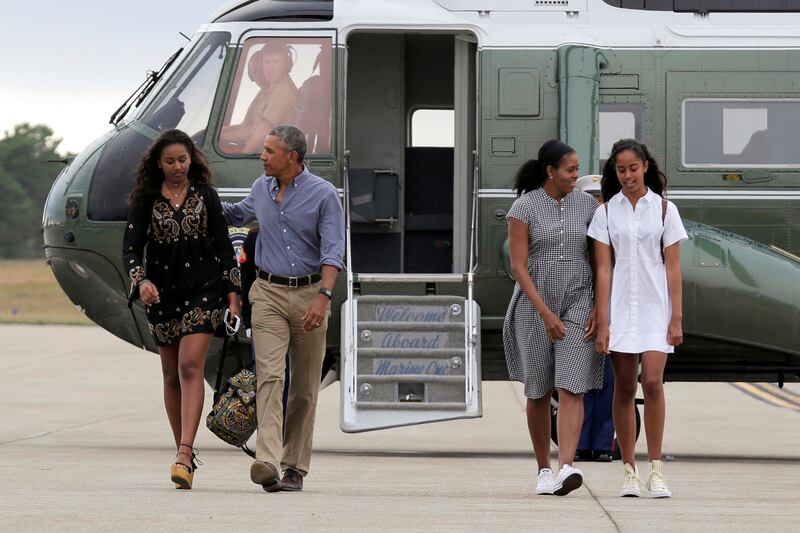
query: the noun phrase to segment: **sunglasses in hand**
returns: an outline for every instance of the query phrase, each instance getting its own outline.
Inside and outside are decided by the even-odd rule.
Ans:
[[[241,319],[238,315],[234,315],[231,320],[230,313],[230,309],[225,309],[224,320],[226,331],[229,336],[234,336],[237,332],[239,328],[241,323]]]

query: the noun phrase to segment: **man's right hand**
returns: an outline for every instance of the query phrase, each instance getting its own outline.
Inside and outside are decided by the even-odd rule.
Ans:
[[[160,303],[160,298],[159,293],[155,285],[150,280],[146,280],[141,282],[139,286],[139,290],[142,301],[145,305],[151,305],[155,304]]]

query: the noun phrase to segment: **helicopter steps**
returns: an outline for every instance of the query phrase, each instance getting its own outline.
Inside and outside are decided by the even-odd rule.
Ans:
[[[480,416],[479,306],[464,296],[440,295],[365,295],[354,297],[344,304],[343,315],[343,367],[343,406],[342,429],[346,431],[359,431],[457,418]]]

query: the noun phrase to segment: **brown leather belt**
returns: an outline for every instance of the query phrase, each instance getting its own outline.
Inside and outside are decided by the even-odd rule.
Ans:
[[[317,272],[308,275],[295,277],[285,277],[277,275],[257,269],[257,273],[258,277],[267,281],[268,282],[287,286],[291,288],[304,287],[316,283],[321,280],[321,273]]]

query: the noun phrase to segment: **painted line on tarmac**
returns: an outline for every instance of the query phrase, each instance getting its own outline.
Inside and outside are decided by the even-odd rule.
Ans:
[[[777,385],[764,383],[754,383],[755,386],[765,391],[770,392],[778,397],[795,405],[800,406],[800,395],[786,389],[778,387]]]
[[[750,396],[771,405],[795,411],[800,413],[800,396],[795,396],[790,393],[786,395],[779,394],[780,389],[773,385],[737,382],[731,384],[741,391]]]

